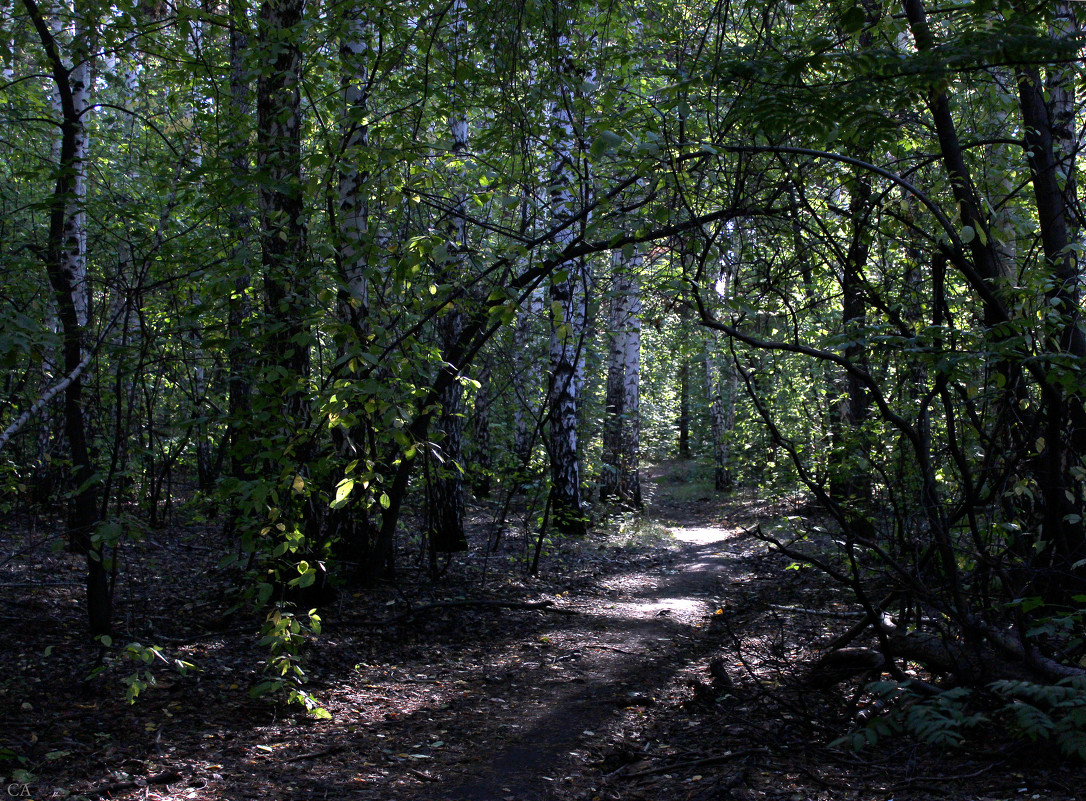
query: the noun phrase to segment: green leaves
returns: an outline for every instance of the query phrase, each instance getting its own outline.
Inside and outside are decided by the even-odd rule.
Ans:
[[[859,33],[865,26],[867,22],[867,13],[861,3],[856,3],[845,10],[841,16],[840,21],[840,26],[843,33],[850,36]]]
[[[341,480],[337,485],[335,491],[335,496],[330,506],[333,510],[340,508],[346,504],[353,489],[355,484],[354,479],[349,477]]]
[[[623,137],[616,133],[608,130],[603,132],[598,135],[591,145],[590,152],[593,158],[598,158],[606,154],[614,153],[623,142]]]

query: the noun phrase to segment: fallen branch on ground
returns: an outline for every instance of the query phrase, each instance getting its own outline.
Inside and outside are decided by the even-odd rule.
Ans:
[[[757,754],[770,754],[769,748],[750,748],[719,755],[653,768],[625,775],[620,778],[633,779],[654,775],[658,775],[687,768],[706,766],[725,763],[737,759]]]
[[[168,785],[181,781],[183,777],[177,771],[167,770],[151,776],[137,778],[132,780],[111,783],[88,791],[82,794],[89,798],[100,797],[123,791],[154,785]]]
[[[816,616],[845,619],[859,619],[865,617],[866,613],[862,611],[849,611],[827,610],[775,604],[767,604],[768,608],[784,611],[807,614]]]
[[[291,763],[318,758],[334,754],[344,750],[346,746],[340,745],[337,745],[295,756],[282,760],[285,763]]]

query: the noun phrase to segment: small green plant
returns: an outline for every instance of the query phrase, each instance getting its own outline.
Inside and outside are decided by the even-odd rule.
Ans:
[[[6,785],[10,782],[25,785],[35,781],[37,775],[28,768],[29,761],[27,757],[16,752],[10,748],[2,747],[0,753],[0,785]]]
[[[967,708],[972,695],[969,689],[962,687],[953,688],[932,696],[919,694],[906,683],[891,681],[880,681],[867,684],[867,690],[876,697],[876,705],[890,710],[884,715],[873,715],[863,728],[835,740],[831,745],[836,746],[846,745],[854,750],[860,750],[890,735],[904,732],[932,745],[955,747],[960,745],[967,731],[987,722],[987,716],[978,712],[969,712]]]
[[[663,524],[635,512],[626,512],[608,518],[595,538],[600,544],[613,548],[628,548],[664,544],[673,541],[674,537],[669,529]]]
[[[181,675],[185,674],[195,666],[191,663],[180,659],[169,659],[163,655],[161,649],[153,646],[146,646],[136,641],[125,646],[122,652],[122,659],[137,664],[137,671],[121,679],[126,687],[126,698],[133,704],[140,693],[148,687],[157,685],[157,680],[150,667],[158,660]]]
[[[1020,737],[1034,741],[1041,739],[1053,741],[1064,755],[1086,760],[1086,676],[1076,676],[1063,679],[1052,685],[1007,680],[994,682],[988,688],[1006,702],[1005,710],[1011,714],[1011,730]]]
[[[1010,736],[1031,741],[1048,740],[1054,743],[1064,755],[1086,760],[1086,676],[1064,678],[1052,685],[1013,680],[996,681],[986,687],[999,704],[990,715],[969,711],[970,704],[978,700],[971,691],[963,687],[954,688],[932,696],[920,696],[905,683],[882,681],[869,684],[867,690],[877,697],[876,703],[888,710],[885,714],[871,717],[864,727],[835,740],[832,745],[860,750],[891,734],[907,733],[931,745],[953,747],[959,746],[968,731],[991,721],[1004,722]]]
[[[160,648],[153,646],[146,646],[138,642],[133,642],[126,645],[120,652],[120,659],[125,662],[135,663],[136,671],[123,677],[122,682],[125,687],[125,696],[130,703],[134,703],[140,694],[149,687],[157,686],[157,679],[151,667],[157,661],[182,675],[193,669],[194,664],[178,658],[171,659],[166,657]],[[101,664],[90,673],[91,678],[107,670],[110,665],[116,663],[117,655],[105,655]],[[96,639],[104,649],[112,649],[114,639],[108,635],[99,635]]]
[[[303,664],[302,651],[307,640],[320,634],[321,622],[314,608],[303,616],[297,615],[284,604],[277,604],[267,615],[259,645],[269,648],[270,657],[265,664],[265,679],[250,690],[252,697],[262,697],[302,706],[310,714],[319,719],[331,719],[330,715],[303,686],[307,679]]]

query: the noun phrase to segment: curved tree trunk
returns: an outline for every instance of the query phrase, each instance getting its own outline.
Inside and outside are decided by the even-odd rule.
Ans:
[[[87,106],[90,49],[82,23],[77,26],[73,58],[77,68],[69,69],[62,60],[57,41],[33,0],[23,0],[48,58],[61,112],[61,136],[59,141],[57,182],[50,200],[49,231],[45,252],[46,269],[56,299],[61,326],[64,370],[72,379],[64,394],[64,425],[71,452],[73,493],[69,516],[69,544],[87,558],[86,592],[89,629],[95,635],[110,633],[112,609],[103,547],[92,538],[98,519],[98,487],[89,447],[82,397],[83,383],[84,338],[88,315],[83,202],[85,198],[84,161],[86,142],[84,116]]]

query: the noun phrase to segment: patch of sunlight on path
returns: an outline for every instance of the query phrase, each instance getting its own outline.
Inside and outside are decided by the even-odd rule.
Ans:
[[[704,545],[722,541],[733,535],[736,531],[718,527],[669,527],[669,530],[675,539],[679,541],[697,545]]]

